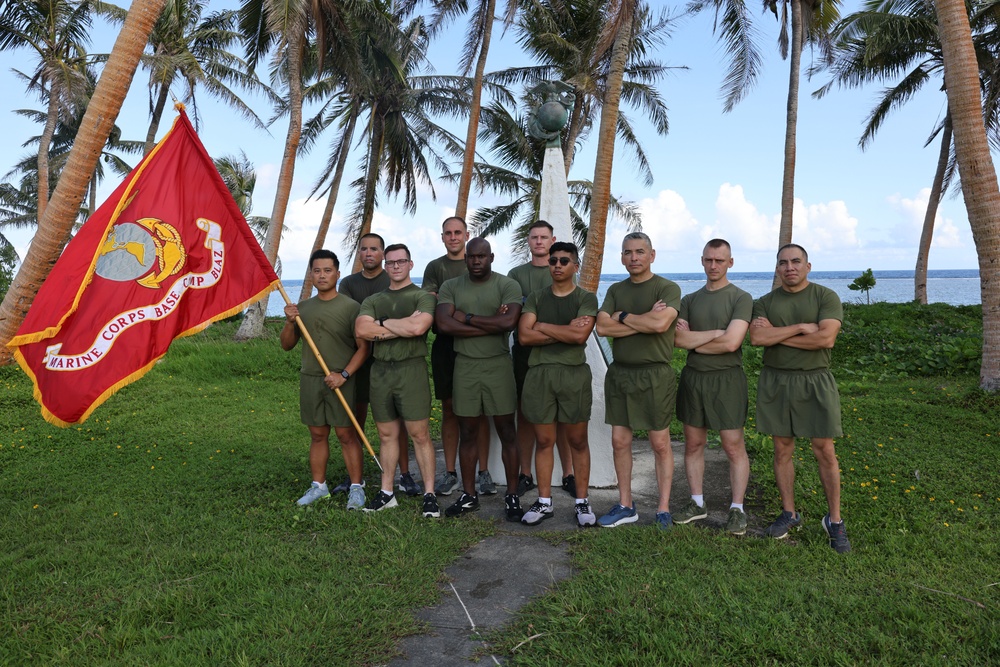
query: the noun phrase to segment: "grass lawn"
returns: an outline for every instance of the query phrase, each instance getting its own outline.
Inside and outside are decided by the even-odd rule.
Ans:
[[[407,610],[434,602],[441,572],[463,549],[500,528],[482,519],[432,522],[418,518],[417,500],[401,498],[405,511],[370,516],[343,511],[341,498],[302,510],[293,503],[308,485],[308,435],[297,419],[297,353],[282,353],[274,340],[238,345],[228,342],[233,326],[221,325],[178,343],[149,375],[115,395],[79,428],[59,429],[42,422],[27,379],[17,368],[0,368],[0,664],[257,665],[374,665],[392,656],[397,638],[420,630]],[[818,523],[825,506],[811,451],[803,444],[796,492],[807,525],[789,541],[737,538],[689,525],[664,535],[651,528],[580,532],[566,536],[579,573],[525,608],[511,627],[494,635],[495,649],[517,665],[797,664],[920,664],[987,665],[1000,659],[1000,398],[979,393],[974,370],[977,309],[878,305],[848,309],[844,332],[834,353],[844,409],[845,437],[837,442],[843,473],[843,505],[854,552],[840,557],[829,548]],[[778,509],[768,441],[749,428],[755,508],[769,519]],[[746,364],[752,378],[759,364],[759,352],[749,350]],[[344,469],[335,455],[329,476],[338,480]]]

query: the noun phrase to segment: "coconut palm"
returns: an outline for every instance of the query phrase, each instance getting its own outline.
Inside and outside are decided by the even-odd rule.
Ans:
[[[497,206],[479,208],[470,218],[470,224],[477,234],[489,237],[514,226],[512,253],[526,254],[528,227],[539,218],[544,153],[544,147],[529,135],[527,117],[510,113],[504,105],[494,103],[483,110],[483,120],[480,130],[483,140],[489,142],[489,153],[498,164],[476,164],[481,189],[490,190],[505,201]],[[575,243],[581,247],[585,246],[587,235],[587,216],[590,212],[592,186],[589,181],[574,180],[567,183],[571,203],[570,214]],[[611,213],[625,221],[631,231],[641,229],[641,218],[635,205],[610,197]]]
[[[39,216],[38,230],[15,278],[0,307],[0,364],[10,363],[11,356],[6,344],[14,335],[42,283],[64,247],[100,154],[101,148],[106,142],[133,77],[143,49],[153,25],[162,10],[165,0],[133,0],[128,16],[118,36],[89,104],[65,168],[44,214]]]
[[[60,117],[71,116],[86,97],[88,56],[85,50],[91,29],[91,4],[89,0],[8,0],[0,13],[0,51],[27,48],[33,51],[37,64],[32,74],[27,77],[29,90],[36,93],[47,105],[46,120],[37,151],[37,164],[41,174],[49,174],[48,157],[49,146]],[[49,200],[49,179],[39,177],[37,181],[37,211],[40,219]]]
[[[936,0],[936,5],[949,110],[953,123],[955,149],[966,207],[976,246],[979,263],[983,317],[983,355],[980,374],[980,385],[985,391],[1000,392],[1000,191],[987,137],[981,100],[980,73],[965,3],[960,0]]]
[[[573,86],[576,96],[563,146],[565,170],[569,174],[577,146],[589,131],[602,103],[606,90],[611,42],[601,39],[609,6],[607,0],[577,0],[573,2],[558,0],[541,0],[525,4],[517,20],[518,41],[538,65],[510,68],[487,75],[486,81],[506,85],[522,83],[530,86],[544,80],[560,80]],[[668,132],[667,108],[656,86],[670,68],[647,58],[649,51],[668,36],[671,25],[670,16],[662,12],[655,20],[648,8],[640,5],[634,37],[629,44],[630,49],[622,86],[622,96],[626,104],[640,111],[660,136]],[[631,131],[631,123],[620,113],[618,137],[632,153],[645,184],[652,184],[652,176],[644,150]]]
[[[934,6],[918,0],[869,0],[862,10],[845,17],[831,33],[834,48],[833,79],[813,95],[821,98],[836,84],[845,87],[857,87],[876,82],[893,82],[891,86],[883,89],[877,103],[868,116],[859,144],[863,150],[867,147],[891,111],[901,106],[928,83],[936,83],[943,92],[943,65]],[[999,46],[994,38],[995,16],[998,4],[992,1],[972,3],[970,18],[980,71],[986,125],[993,145],[1000,145],[1000,77],[997,71]],[[952,179],[955,163],[951,158],[952,126],[950,114],[946,115],[934,126],[927,143],[940,136],[940,149],[919,243],[915,271],[915,300],[927,304],[926,281],[930,246],[939,203]]]

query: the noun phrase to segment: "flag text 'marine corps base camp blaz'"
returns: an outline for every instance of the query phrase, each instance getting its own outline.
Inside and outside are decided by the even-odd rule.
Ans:
[[[166,352],[174,338],[196,333],[215,321],[236,313],[272,291],[279,281],[182,108],[170,131],[80,229],[45,280],[15,337],[9,343],[20,366],[31,376],[44,419],[61,426],[83,422],[111,393],[144,375]]]

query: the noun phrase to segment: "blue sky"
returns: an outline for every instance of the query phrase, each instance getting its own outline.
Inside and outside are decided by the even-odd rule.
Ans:
[[[767,271],[772,269],[779,214],[788,66],[776,52],[777,25],[770,13],[757,16],[766,55],[763,74],[753,91],[730,114],[723,114],[719,88],[723,75],[723,54],[711,32],[711,15],[680,19],[656,55],[665,64],[677,67],[659,84],[669,109],[670,134],[659,138],[637,112],[629,110],[650,161],[656,182],[645,188],[626,153],[617,150],[612,188],[615,195],[640,205],[644,227],[658,252],[654,269],[660,272],[699,272],[698,258],[705,239],[721,236],[732,242],[737,271]],[[809,97],[828,78],[802,79],[799,112],[794,240],[808,248],[814,270],[912,269],[938,149],[937,143],[924,147],[928,135],[945,111],[945,94],[933,83],[888,119],[867,152],[857,147],[862,124],[876,96],[876,89],[834,91],[821,101]],[[279,121],[266,132],[255,129],[205,94],[198,97],[202,120],[200,135],[212,157],[244,151],[259,171],[254,214],[270,215],[287,125]],[[381,195],[373,227],[390,242],[407,242],[413,253],[417,274],[429,260],[444,253],[439,238],[441,220],[453,211],[456,197],[454,187],[436,180],[437,201],[422,187],[416,217],[405,215],[398,203]],[[281,251],[285,279],[300,279],[325,201],[308,200],[308,195],[325,162],[325,138],[311,154],[299,158]],[[33,65],[27,51],[0,53],[0,82],[8,100],[0,109],[6,131],[0,134],[0,156],[4,172],[29,150],[20,145],[41,130],[12,112],[20,108],[41,108],[38,100],[26,97],[23,84],[10,73],[11,67],[29,72]],[[961,194],[946,197],[939,210],[930,269],[976,268],[976,254]],[[148,125],[147,74],[140,69],[117,121],[126,138],[143,139]],[[428,57],[438,73],[453,73],[464,24],[456,24],[431,50]],[[487,71],[525,63],[511,32],[502,36],[497,28]],[[351,255],[339,247],[352,196],[343,189],[327,245],[346,258]],[[597,137],[593,137],[579,150],[569,178],[592,179]],[[603,269],[606,274],[622,272],[617,248],[625,228],[611,221]],[[494,239],[495,268],[504,270],[525,260],[507,253],[507,238]],[[90,48],[94,52],[110,51],[115,32],[99,23]],[[31,235],[14,232],[8,234],[23,254]],[[473,192],[471,207],[495,204],[497,199]],[[263,119],[271,114],[262,100],[252,104]],[[165,114],[158,138],[168,130],[173,111]],[[115,184],[106,181],[100,189],[101,199],[111,193]],[[448,125],[464,137],[464,121]],[[235,6],[221,1],[211,3],[212,10]],[[845,4],[845,14],[860,6],[853,0]],[[808,67],[812,54],[804,53],[803,70]],[[353,154],[348,167],[358,165]]]

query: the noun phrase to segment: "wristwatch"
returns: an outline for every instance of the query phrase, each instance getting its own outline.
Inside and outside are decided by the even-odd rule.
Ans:
[[[341,371],[341,373],[340,373],[345,380],[350,378],[350,374],[346,369]]]
[[[386,317],[380,317],[378,320],[379,325],[383,327],[385,326],[384,323],[388,318]]]
[[[629,314],[628,312],[623,311],[619,314],[618,319],[619,323],[623,323],[626,318]]]
[[[473,314],[468,312],[465,316],[465,322],[467,325],[471,324],[471,320],[473,316]]]

